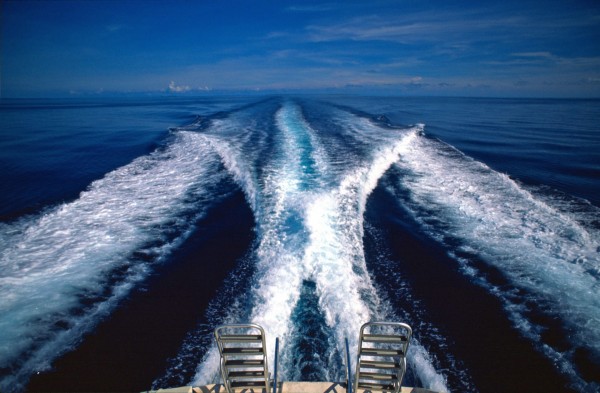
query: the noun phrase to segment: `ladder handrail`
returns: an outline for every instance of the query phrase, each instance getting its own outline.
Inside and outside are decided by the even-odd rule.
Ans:
[[[346,356],[347,369],[346,367],[347,375],[347,393],[352,393],[352,387],[353,383],[350,359],[349,343],[348,338],[345,338]]]
[[[400,392],[402,380],[406,371],[406,359],[408,348],[412,335],[412,330],[410,326],[404,323],[396,322],[369,322],[362,325],[360,331],[358,349],[356,363],[356,370],[354,382],[354,391],[358,393],[359,387],[359,382],[361,379],[361,358],[363,349],[371,349],[371,347],[363,348],[363,342],[371,342],[390,345],[401,345],[402,350],[386,351],[382,347],[376,348],[364,356],[374,357],[381,356],[385,358],[393,357],[394,359],[399,358],[397,366],[392,363],[392,369],[396,370],[396,375],[397,381],[392,383],[395,393]],[[389,327],[393,329],[403,329],[403,335],[399,334],[394,334],[394,336],[398,336],[398,340],[390,340],[392,335],[388,334],[376,334],[370,333],[367,341],[365,341],[365,330],[374,326],[385,327]],[[391,376],[394,374],[381,374],[384,376]],[[379,353],[375,350],[380,349]],[[382,390],[389,391],[387,388]],[[369,375],[372,377],[376,375]],[[368,372],[362,372],[368,374]],[[369,380],[370,378],[364,378]]]
[[[272,393],[277,393],[277,381],[278,361],[279,342],[279,338],[277,336],[275,343],[275,348],[274,367],[274,371],[273,388]]]
[[[246,324],[230,324],[217,326],[214,331],[214,335],[216,340],[220,355],[220,369],[222,378],[227,392],[232,393],[233,391],[230,380],[226,372],[225,358],[227,355],[226,347],[223,338],[227,339],[228,334],[222,334],[223,331],[230,330],[241,330],[246,329],[248,330],[255,329],[259,331],[261,335],[252,335],[247,333],[234,335],[228,335],[235,337],[233,341],[238,341],[246,336],[251,338],[248,342],[255,340],[257,345],[260,338],[260,349],[262,350],[255,354],[251,354],[251,356],[262,356],[263,376],[266,382],[264,382],[266,393],[270,393],[269,374],[268,370],[267,351],[265,339],[265,333],[263,328],[256,324],[248,323]],[[259,347],[253,347],[251,348],[259,349]],[[239,354],[235,354],[234,356],[239,356]]]

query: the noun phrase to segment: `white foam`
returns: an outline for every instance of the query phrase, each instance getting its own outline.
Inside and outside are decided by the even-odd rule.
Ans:
[[[372,152],[370,159],[367,163],[350,170],[340,182],[339,188],[332,193],[320,195],[309,208],[306,222],[311,234],[311,242],[307,248],[306,258],[313,269],[312,277],[317,283],[320,304],[325,314],[327,323],[335,333],[338,348],[344,348],[344,339],[348,338],[353,360],[358,343],[358,333],[362,324],[374,320],[387,320],[391,315],[381,314],[376,310],[389,310],[389,306],[380,304],[382,302],[367,272],[363,249],[363,216],[366,205],[367,198],[377,185],[378,181],[389,168],[411,145],[422,130],[421,126],[399,132],[387,133],[388,137],[384,139],[380,136],[387,130],[376,130],[371,122],[363,124],[362,135],[360,128],[353,130],[367,143],[368,137],[365,132],[373,133],[381,143]],[[444,376],[436,371],[427,352],[415,338],[411,351],[410,363],[420,380],[427,388],[445,391],[447,388]],[[341,380],[343,375],[335,376]]]
[[[417,219],[440,239],[448,235],[460,239],[464,251],[474,253],[504,273],[514,286],[524,289],[545,311],[559,316],[567,324],[572,342],[592,349],[596,354],[600,354],[600,289],[597,272],[600,266],[600,235],[596,229],[582,225],[567,212],[562,212],[541,200],[504,174],[498,173],[481,163],[475,161],[436,141],[420,138],[402,156],[399,166],[410,174],[399,180],[410,192],[410,203]],[[495,292],[503,299],[517,326],[528,336],[537,341],[541,340],[535,328],[526,318],[523,307],[514,303],[511,293]],[[444,228],[428,226],[427,219],[435,217],[444,222]],[[550,356],[558,363],[564,363],[564,356],[557,352]],[[468,266],[466,271],[477,272]],[[564,364],[559,367],[572,367]]]
[[[268,340],[268,348],[273,348],[276,337],[280,338],[282,347],[285,346],[291,324],[291,312],[299,297],[303,275],[303,270],[301,250],[305,235],[299,228],[290,228],[291,223],[301,221],[302,195],[299,185],[303,181],[304,171],[297,156],[302,147],[298,145],[298,140],[282,125],[283,132],[278,135],[277,147],[281,149],[277,152],[272,160],[264,163],[263,177],[258,181],[248,163],[248,157],[242,154],[244,141],[236,139],[213,138],[211,142],[227,167],[244,190],[254,212],[259,240],[256,251],[256,265],[257,271],[254,278],[256,285],[251,296],[256,301],[251,316],[251,321],[259,324],[265,329]],[[218,376],[218,355],[213,347],[199,366],[193,384],[203,384],[211,382]],[[286,117],[295,115],[294,108],[287,104],[277,116],[284,123]],[[285,364],[280,371],[283,377],[286,373]],[[269,360],[272,365],[274,354],[269,353]],[[230,119],[231,123],[238,124],[236,119]],[[221,125],[219,127],[232,127],[232,125]]]
[[[334,332],[338,353],[343,353],[344,338],[348,337],[352,351],[356,350],[360,326],[367,321],[386,318],[374,311],[383,308],[367,273],[362,241],[363,233],[363,215],[368,196],[376,186],[379,179],[421,131],[420,127],[403,131],[383,129],[366,120],[343,113],[339,116],[348,126],[348,133],[372,151],[363,161],[349,161],[345,173],[333,175],[329,172],[328,157],[314,130],[303,119],[300,108],[288,101],[274,116],[280,133],[275,136],[278,149],[270,161],[264,165],[263,177],[258,181],[249,174],[249,168],[237,142],[231,139],[218,141],[229,146],[217,148],[226,164],[248,194],[259,193],[248,199],[258,201],[254,207],[259,237],[256,253],[258,271],[253,296],[257,300],[250,319],[265,328],[269,340],[268,349],[273,348],[275,337],[280,337],[282,352],[279,377],[283,379],[295,374],[291,362],[285,363],[295,355],[285,353],[291,329],[291,312],[299,299],[302,280],[315,280],[317,287],[317,294],[326,322]],[[214,347],[199,366],[193,385],[218,381],[218,356]],[[435,372],[424,349],[417,345],[413,351],[417,352],[419,376],[433,386],[443,386],[443,377]],[[343,379],[343,369],[331,374],[337,379]],[[306,167],[307,154],[309,154],[314,167]],[[246,173],[236,173],[240,168],[245,168]],[[289,225],[292,219],[298,228]]]
[[[276,123],[278,127],[282,132],[284,136],[284,144],[283,148],[286,159],[286,163],[293,165],[293,172],[299,174],[303,177],[305,182],[313,179],[313,188],[319,189],[327,186],[325,179],[329,167],[328,162],[329,158],[327,153],[317,137],[317,133],[304,118],[301,109],[298,105],[289,102],[276,113]],[[302,158],[306,158],[309,154],[313,165],[302,162]]]
[[[3,248],[0,258],[0,367],[18,367],[19,371],[1,382],[2,391],[19,390],[14,387],[22,384],[32,372],[46,369],[57,355],[68,350],[129,291],[133,284],[147,275],[150,263],[161,260],[190,230],[191,221],[202,214],[202,210],[196,210],[199,202],[206,202],[204,193],[205,185],[219,181],[224,175],[218,168],[218,161],[203,138],[198,133],[178,132],[170,145],[147,156],[141,157],[96,181],[74,201],[57,207],[40,215],[11,224],[5,224],[0,230]],[[80,296],[97,298],[82,315],[76,316],[71,312],[81,307]],[[118,282],[104,282],[106,275],[117,268],[126,270]],[[134,251],[145,253],[147,262],[131,256]],[[51,328],[52,323],[59,321],[67,327]]]
[[[246,161],[241,159],[244,153],[227,143],[226,138],[222,138],[217,136],[205,137],[205,142],[209,144],[213,150],[217,153],[230,174],[234,177],[234,179],[242,188],[251,207],[256,211],[258,203],[257,199],[259,194],[256,189],[255,175],[253,171]],[[215,121],[217,128],[222,121]]]
[[[407,356],[409,360],[409,366],[411,366],[421,381],[428,386],[427,388],[434,391],[445,392],[449,391],[447,383],[446,377],[434,368],[432,359],[426,349],[421,345],[417,339],[413,338],[410,345]]]

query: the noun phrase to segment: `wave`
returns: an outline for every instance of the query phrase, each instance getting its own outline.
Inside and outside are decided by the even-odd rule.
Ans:
[[[432,324],[436,317],[418,303],[427,299],[417,286],[431,277],[424,276],[413,282],[399,273],[405,271],[398,261],[381,254],[392,244],[387,232],[396,233],[396,224],[414,229],[415,223],[453,258],[466,278],[456,285],[476,284],[500,300],[514,327],[554,364],[559,374],[569,376],[576,391],[594,391],[600,388],[594,379],[599,370],[600,274],[600,209],[545,187],[528,187],[438,140],[423,136],[423,125],[394,128],[384,116],[377,119],[351,108],[302,100],[269,99],[215,114],[174,130],[163,146],[94,182],[77,199],[0,226],[0,391],[22,391],[31,373],[46,370],[57,357],[74,348],[126,297],[195,230],[214,203],[241,188],[255,218],[254,242],[223,284],[196,330],[190,332],[164,378],[155,381],[154,388],[173,386],[172,381],[202,383],[217,382],[219,361],[211,334],[215,324],[251,321],[265,326],[271,350],[276,336],[281,339],[280,377],[290,380],[344,380],[344,338],[350,339],[352,352],[356,350],[360,324],[370,320],[401,319],[414,325],[416,333],[409,351],[407,382],[437,390],[448,390],[449,384],[468,391],[477,389],[466,366],[473,367],[473,380],[481,369],[474,364],[464,365],[452,352],[452,340]],[[386,216],[388,203],[395,200],[406,224]],[[371,205],[376,228],[364,222],[368,199],[379,186]]]
[[[367,198],[376,186],[379,179],[421,132],[421,126],[403,130],[381,128],[369,121],[341,111],[335,115],[350,126],[342,137],[353,139],[362,146],[369,144],[360,160],[349,158],[343,171],[330,169],[332,145],[321,145],[320,131],[307,122],[298,103],[287,101],[273,115],[275,125],[273,141],[275,147],[268,157],[262,156],[262,175],[258,177],[251,162],[257,157],[244,149],[244,139],[214,137],[211,142],[224,164],[245,192],[255,214],[257,237],[257,244],[254,252],[256,267],[251,293],[252,309],[248,316],[249,320],[264,326],[268,337],[268,348],[273,348],[275,337],[280,337],[282,349],[280,371],[282,380],[298,377],[298,363],[294,361],[298,327],[293,324],[307,304],[318,304],[319,310],[313,320],[321,320],[326,326],[313,326],[314,331],[326,332],[331,337],[321,342],[333,347],[324,351],[326,358],[315,361],[322,374],[336,380],[344,379],[344,369],[341,363],[345,337],[349,338],[352,350],[357,347],[359,327],[365,322],[388,317],[380,312],[382,302],[367,272],[363,248],[363,215]],[[416,343],[411,348],[418,376],[425,385],[437,389],[445,390],[444,377],[435,371],[423,347]],[[214,346],[203,357],[192,384],[204,384],[218,381],[218,354]],[[243,123],[233,116],[213,125],[212,136],[219,129],[243,128]],[[274,361],[272,352],[269,361]]]
[[[449,246],[449,253],[461,263],[463,272],[503,301],[506,311],[517,328],[527,337],[537,344],[539,350],[551,359],[559,370],[569,376],[577,389],[598,389],[597,382],[584,379],[579,371],[586,361],[592,364],[600,355],[600,331],[597,327],[600,320],[600,235],[598,228],[590,225],[590,221],[598,221],[600,210],[588,205],[583,221],[577,212],[579,203],[562,200],[555,204],[551,197],[539,195],[504,174],[499,173],[438,140],[419,138],[402,155],[396,165],[402,175],[397,178],[395,186],[389,189],[432,237]],[[497,269],[507,281],[500,280],[487,273],[487,266]],[[590,358],[579,364],[575,357],[588,349],[592,351]],[[560,318],[561,324],[547,322]],[[562,336],[558,341],[550,338],[554,335]],[[566,348],[563,344],[565,340],[571,343]]]
[[[0,391],[15,391],[22,390],[31,374],[48,369],[56,357],[74,348],[86,333],[111,312],[119,301],[152,270],[152,265],[160,262],[192,232],[194,222],[203,215],[211,200],[217,196],[214,185],[225,180],[226,174],[208,144],[198,133],[177,131],[169,144],[149,155],[141,157],[94,182],[75,201],[63,204],[39,214],[0,226],[0,332]]]

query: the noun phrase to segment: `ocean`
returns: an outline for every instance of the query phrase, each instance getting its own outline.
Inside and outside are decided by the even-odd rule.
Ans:
[[[4,100],[0,101],[0,391],[136,391],[219,381],[218,356],[211,331],[221,323],[253,322],[265,327],[271,365],[276,336],[280,339],[279,380],[345,381],[344,341],[347,337],[354,360],[360,326],[367,321],[386,320],[408,322],[414,330],[404,385],[456,392],[561,391],[600,392],[600,100],[409,97],[299,96],[173,97]]]

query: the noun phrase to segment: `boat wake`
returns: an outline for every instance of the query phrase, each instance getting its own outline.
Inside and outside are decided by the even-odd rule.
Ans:
[[[406,150],[395,165],[400,174],[396,181],[388,189],[430,235],[439,242],[448,246],[449,252],[461,265],[463,273],[501,299],[507,312],[515,327],[536,344],[539,350],[552,360],[560,371],[568,375],[575,389],[583,391],[600,387],[592,378],[586,380],[579,371],[596,367],[600,362],[600,331],[597,327],[600,320],[600,233],[593,223],[600,222],[600,210],[586,203],[552,193],[527,188],[504,174],[496,172],[484,164],[471,159],[455,149],[437,140],[422,137]],[[500,279],[495,271],[502,273]]]
[[[191,132],[177,132],[167,146],[148,156],[141,157],[94,182],[76,200],[50,209],[36,216],[25,217],[16,222],[0,225],[0,310],[0,390],[17,391],[22,389],[32,374],[49,369],[54,359],[78,345],[84,334],[92,330],[152,269],[152,265],[162,261],[193,231],[193,225],[210,206],[218,185],[226,179],[214,154],[201,136]]]
[[[370,143],[374,148],[359,155],[352,153],[340,166],[341,157],[330,157],[333,139],[320,138],[321,131],[312,127],[304,118],[301,106],[292,101],[287,101],[273,112],[274,125],[269,135],[263,134],[264,124],[249,126],[248,113],[240,112],[227,118],[214,121],[202,132],[231,175],[244,191],[248,202],[254,212],[256,224],[256,245],[250,257],[255,268],[250,293],[239,296],[228,315],[220,317],[218,322],[249,321],[264,326],[269,341],[268,348],[273,348],[276,336],[281,340],[280,377],[287,380],[325,379],[342,380],[346,377],[342,360],[345,338],[349,339],[351,348],[356,348],[360,326],[367,321],[392,318],[391,309],[379,296],[367,272],[363,248],[363,215],[368,196],[376,186],[379,179],[421,132],[421,126],[404,129],[382,128],[374,122],[339,111],[336,115],[350,125],[342,137],[356,144]],[[414,374],[421,384],[440,390],[446,389],[444,376],[437,373],[425,349],[416,342],[411,348]],[[193,384],[204,384],[218,381],[218,352],[214,346],[204,356],[193,378]],[[155,388],[170,376],[155,381]],[[199,334],[191,334],[190,341],[198,340]],[[187,343],[184,348],[194,348],[193,344]],[[270,353],[268,358],[272,363],[274,354]]]
[[[0,391],[22,391],[31,375],[48,369],[56,358],[73,349],[125,298],[184,242],[214,205],[241,189],[254,217],[254,242],[223,283],[195,330],[191,330],[162,376],[154,380],[154,389],[188,383],[205,384],[219,381],[219,357],[211,332],[220,323],[252,322],[264,326],[271,350],[277,336],[280,340],[280,380],[345,380],[345,338],[349,340],[354,361],[360,325],[373,320],[403,320],[418,325],[409,350],[406,383],[440,391],[477,389],[461,360],[443,352],[451,340],[424,310],[418,310],[419,296],[384,251],[392,240],[377,239],[378,229],[365,222],[370,198],[381,193],[405,213],[435,246],[446,250],[470,287],[484,288],[486,294],[500,300],[515,329],[522,333],[579,391],[598,389],[594,376],[600,365],[600,255],[599,210],[591,205],[542,190],[529,188],[425,134],[423,125],[396,127],[347,108],[312,101],[271,99],[213,115],[172,131],[165,145],[92,183],[77,199],[0,226]],[[386,205],[373,209],[388,217],[395,213]],[[365,239],[371,239],[375,252],[367,254]],[[413,302],[415,307],[398,307],[400,301]]]

